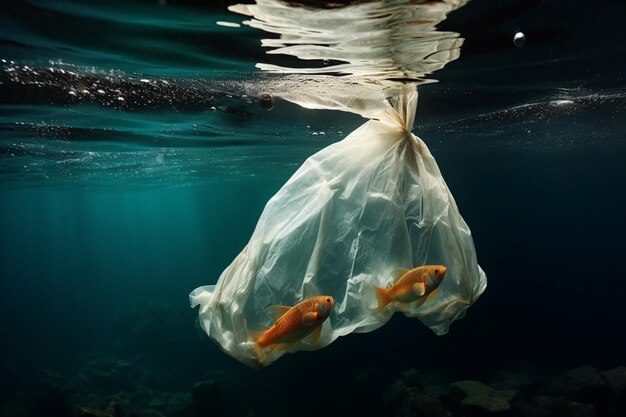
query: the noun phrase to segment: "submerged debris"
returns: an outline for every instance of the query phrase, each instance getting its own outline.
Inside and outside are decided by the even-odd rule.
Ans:
[[[274,98],[271,94],[267,93],[263,93],[259,95],[259,103],[260,107],[264,109],[269,111],[270,110],[274,107],[275,103],[275,99]]]

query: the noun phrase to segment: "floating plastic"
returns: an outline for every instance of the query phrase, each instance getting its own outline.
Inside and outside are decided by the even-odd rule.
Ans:
[[[221,276],[216,285],[198,288],[190,294],[191,306],[200,306],[199,317],[203,329],[229,355],[250,366],[267,365],[289,351],[319,349],[352,332],[369,332],[385,324],[397,309],[393,306],[378,313],[374,286],[385,287],[392,283],[393,270],[429,264],[446,265],[447,272],[435,299],[419,307],[401,311],[408,316],[417,317],[437,334],[446,333],[451,322],[460,317],[486,288],[486,276],[478,265],[470,230],[464,221],[434,159],[425,143],[411,132],[418,94],[414,89],[390,102],[381,103],[380,120],[370,120],[340,142],[331,145],[309,158],[267,204],[248,244]],[[331,295],[335,301],[334,309],[324,324],[319,340],[314,345],[305,340],[286,350],[273,353],[261,364],[251,334],[261,324],[272,325],[268,309],[275,305],[293,306],[304,299],[318,295]]]
[[[259,68],[283,77],[260,86],[261,91],[311,109],[341,110],[356,113],[370,120],[342,140],[310,156],[266,205],[248,244],[222,274],[216,284],[198,288],[189,295],[192,307],[199,306],[199,324],[223,351],[251,367],[266,366],[288,352],[321,349],[340,337],[355,332],[370,332],[385,324],[395,312],[418,318],[437,334],[445,334],[453,320],[458,319],[486,288],[486,276],[478,265],[470,230],[465,223],[435,161],[425,143],[411,132],[417,103],[417,82],[426,83],[424,76],[458,57],[462,41],[455,32],[437,32],[434,26],[452,10],[464,4],[464,0],[419,3],[409,0],[375,1],[322,10],[296,6],[276,0],[257,0],[255,5],[234,5],[230,9],[254,18],[242,23],[281,35],[262,41],[274,53],[289,54],[304,60],[332,59],[333,64],[307,68],[257,64]],[[330,297],[332,308],[306,302],[307,312],[325,320],[303,322],[308,328],[294,327],[294,334],[307,336],[293,339],[291,335],[260,338],[258,331],[274,325],[271,306],[289,307],[317,296]],[[420,276],[405,271],[428,264],[434,275]],[[416,296],[405,293],[407,285],[415,286]],[[280,350],[272,346],[275,339],[281,342]],[[403,269],[406,278],[398,278],[398,271]]]

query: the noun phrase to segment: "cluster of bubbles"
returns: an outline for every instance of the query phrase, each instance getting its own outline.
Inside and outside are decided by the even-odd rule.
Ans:
[[[0,81],[5,93],[0,98],[0,102],[68,105],[80,103],[93,104],[127,110],[140,109],[157,109],[164,108],[183,111],[219,110],[228,113],[237,113],[244,116],[251,116],[251,110],[242,105],[252,103],[246,94],[236,95],[230,94],[225,91],[237,87],[232,85],[215,83],[211,84],[202,80],[187,80],[167,79],[159,77],[150,78],[122,73],[118,71],[100,71],[93,69],[77,67],[62,63],[51,62],[48,67],[33,67],[2,59],[2,68],[0,72]],[[275,105],[274,95],[266,92],[260,92],[257,99],[259,108],[270,111]]]

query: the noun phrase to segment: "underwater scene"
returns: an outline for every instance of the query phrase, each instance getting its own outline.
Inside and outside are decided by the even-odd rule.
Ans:
[[[0,12],[0,415],[10,417],[226,417],[281,416],[617,417],[626,415],[626,214],[626,2],[559,0],[247,0],[4,0]]]

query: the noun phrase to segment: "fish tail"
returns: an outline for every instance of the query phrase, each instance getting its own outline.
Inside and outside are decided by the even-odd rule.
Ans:
[[[256,343],[254,343],[253,346],[257,360],[258,367],[259,366],[263,366],[265,363],[267,359],[267,354],[263,348],[261,347]]]
[[[267,359],[267,353],[265,352],[264,347],[259,343],[261,338],[265,332],[263,331],[250,331],[249,334],[253,341],[252,345],[255,352],[257,358],[257,362],[259,366],[263,366],[263,365]]]
[[[388,290],[384,288],[374,286],[375,291],[378,304],[377,311],[380,312],[384,309],[384,307],[392,301]]]

